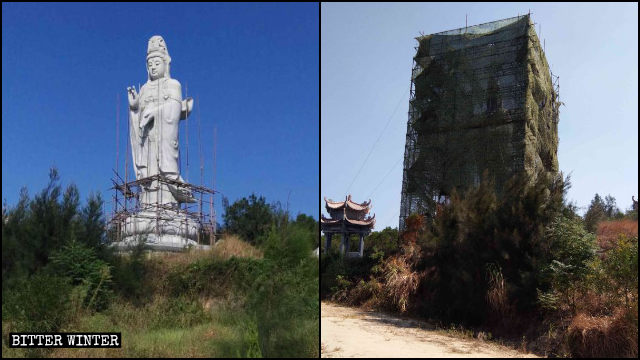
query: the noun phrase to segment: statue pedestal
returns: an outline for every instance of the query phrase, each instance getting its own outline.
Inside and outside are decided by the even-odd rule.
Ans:
[[[122,241],[112,243],[112,246],[120,250],[126,250],[134,246],[140,241],[144,241],[147,249],[158,251],[183,251],[190,247],[205,249],[210,247],[207,245],[199,245],[197,242],[200,229],[200,224],[197,218],[180,210],[171,210],[163,208],[146,210],[129,214],[121,223],[121,231]]]

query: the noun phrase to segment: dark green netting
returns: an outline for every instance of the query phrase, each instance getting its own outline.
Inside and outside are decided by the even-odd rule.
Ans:
[[[436,201],[449,195],[454,188],[461,190],[478,184],[485,172],[494,179],[498,191],[514,173],[525,171],[533,175],[541,167],[550,172],[558,172],[557,148],[558,144],[557,124],[559,103],[547,62],[528,15],[496,21],[496,22],[419,37],[412,75],[412,95],[410,100],[401,202],[400,229],[408,215],[417,212],[428,214],[434,211]]]

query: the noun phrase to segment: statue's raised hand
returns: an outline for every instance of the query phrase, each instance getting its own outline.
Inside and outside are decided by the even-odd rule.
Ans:
[[[136,91],[135,85],[127,88],[129,105],[131,109],[135,109],[138,107],[138,103],[139,97]]]

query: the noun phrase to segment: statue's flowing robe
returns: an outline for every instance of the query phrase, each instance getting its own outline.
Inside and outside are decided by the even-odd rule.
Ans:
[[[137,109],[130,109],[129,117],[130,121],[130,137],[133,161],[137,180],[158,174],[160,174],[172,180],[183,181],[179,173],[178,153],[179,155],[178,131],[182,108],[181,85],[177,80],[169,78],[162,78],[156,81],[148,81],[140,90]],[[153,116],[153,120],[148,120],[143,116],[150,112]]]

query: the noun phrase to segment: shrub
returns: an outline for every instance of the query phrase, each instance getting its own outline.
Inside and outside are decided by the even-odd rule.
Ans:
[[[318,270],[317,259],[311,256],[310,241],[315,235],[307,229],[297,226],[286,226],[286,222],[280,229],[273,227],[265,240],[265,253],[264,265],[252,284],[252,290],[249,294],[249,307],[256,318],[260,345],[260,353],[266,357],[318,357],[317,347],[319,335]]]
[[[399,236],[398,229],[387,227],[381,231],[373,232],[365,239],[365,243],[364,256],[369,256],[377,252],[381,252],[382,257],[388,257],[398,253],[399,249]]]
[[[144,239],[141,238],[128,254],[113,255],[110,260],[112,265],[113,283],[113,287],[118,295],[139,305],[149,299],[150,295],[149,289],[145,281],[148,270],[148,265],[145,260],[145,250]]]
[[[51,261],[51,270],[58,274],[65,276],[71,279],[71,285],[76,286],[81,285],[86,286],[86,296],[83,301],[87,308],[101,310],[107,307],[113,295],[112,291],[111,266],[97,258],[94,250],[79,242],[72,240],[60,250],[54,251],[50,257]]]
[[[321,298],[325,298],[331,295],[334,291],[333,289],[337,286],[338,276],[345,276],[347,272],[344,261],[343,262],[339,253],[335,252],[330,252],[327,254],[321,254],[320,261],[320,271],[321,275],[320,288],[320,294]]]
[[[418,287],[421,275],[413,270],[406,257],[400,256],[392,258],[386,265],[384,272],[384,281],[383,288],[400,312],[406,312],[409,302],[409,297],[414,294]]]
[[[556,308],[560,304],[553,304],[552,299],[561,299],[563,304],[567,305],[575,313],[578,293],[584,291],[586,278],[590,271],[590,262],[594,259],[596,245],[595,236],[585,230],[579,219],[570,217],[561,216],[550,226],[547,237],[549,244],[549,256],[550,262],[541,271],[541,287],[545,287],[547,282],[551,287],[551,293],[538,292],[538,302],[551,309]]]
[[[11,291],[3,292],[3,307],[2,312],[3,318],[12,322],[12,331],[19,332],[56,332],[68,320],[69,312],[69,301],[71,290],[71,286],[67,278],[54,276],[40,272],[29,277],[19,279]]]
[[[618,240],[617,245],[606,254],[605,258],[602,262],[606,278],[599,283],[609,288],[607,289],[615,297],[621,296],[625,301],[625,306],[629,308],[633,300],[638,298],[638,237],[631,238],[621,235]]]

